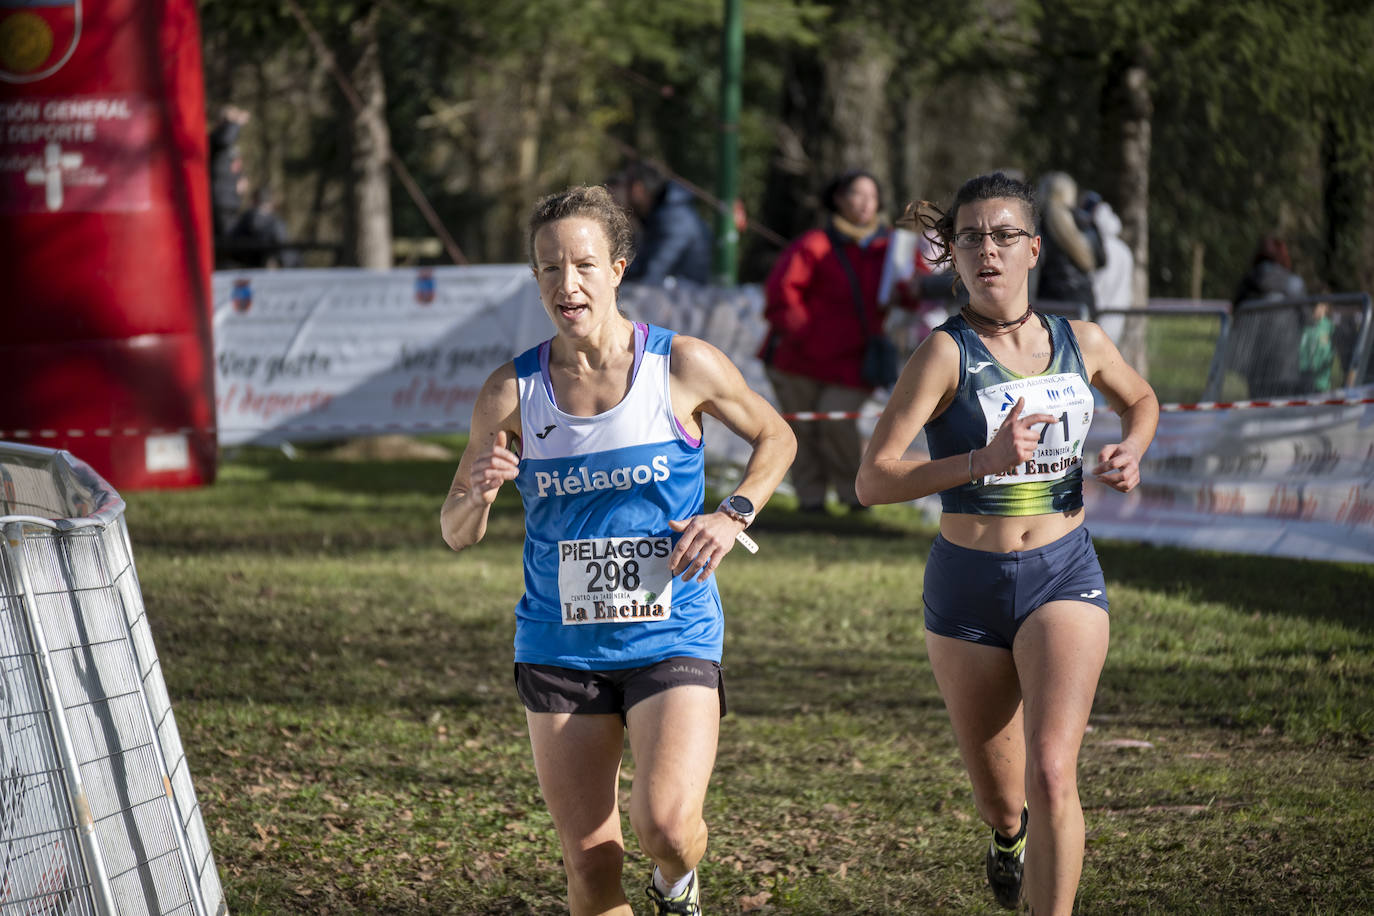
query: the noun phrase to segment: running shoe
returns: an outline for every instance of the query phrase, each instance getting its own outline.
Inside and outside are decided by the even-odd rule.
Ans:
[[[986,866],[988,881],[997,902],[1004,908],[1014,909],[1018,907],[1023,877],[1028,812],[1023,810],[1018,837],[1006,844],[995,830],[986,857]]]
[[[656,916],[702,916],[702,910],[699,901],[699,889],[697,875],[694,869],[688,887],[679,896],[667,898],[651,883],[646,892],[654,904]]]

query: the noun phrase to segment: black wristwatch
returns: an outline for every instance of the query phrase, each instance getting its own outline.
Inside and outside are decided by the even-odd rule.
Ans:
[[[755,519],[756,511],[752,501],[740,494],[733,494],[722,501],[719,508],[738,521],[744,523],[746,527]]]

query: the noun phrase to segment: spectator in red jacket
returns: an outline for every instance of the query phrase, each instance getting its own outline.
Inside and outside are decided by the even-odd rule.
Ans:
[[[833,178],[822,193],[822,202],[829,214],[825,226],[805,232],[782,253],[767,279],[765,317],[771,329],[760,352],[781,410],[785,413],[810,411],[856,413],[873,391],[861,378],[860,367],[867,333],[882,330],[885,312],[877,300],[890,240],[890,229],[880,221],[881,191],[875,176],[865,170],[851,170]],[[791,422],[799,448],[790,473],[801,511],[823,513],[829,487],[839,501],[854,511],[861,508],[853,486],[863,450],[855,419]],[[840,256],[841,251],[852,269],[853,281]],[[855,283],[862,303],[856,302]]]

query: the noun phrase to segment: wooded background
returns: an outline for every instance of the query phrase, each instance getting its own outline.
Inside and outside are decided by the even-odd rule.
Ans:
[[[1367,0],[928,0],[919,4],[893,0],[743,0],[745,44],[740,174],[741,197],[751,220],[786,239],[817,223],[819,187],[837,170],[864,166],[880,177],[889,218],[911,199],[947,200],[963,179],[996,168],[1018,168],[1031,180],[1050,168],[1066,171],[1114,205],[1137,257],[1136,303],[1148,296],[1230,298],[1263,232],[1284,234],[1310,290],[1366,291],[1374,286],[1374,10]],[[523,221],[535,197],[570,184],[601,182],[631,154],[655,159],[709,193],[715,186],[723,0],[201,0],[208,113],[232,102],[253,113],[240,141],[249,178],[276,191],[293,238],[340,242],[346,264],[389,266],[395,238],[433,237],[436,233],[386,160],[394,155],[467,259],[475,263],[524,261]],[[777,243],[752,230],[740,240],[740,281],[760,280],[778,253]]]

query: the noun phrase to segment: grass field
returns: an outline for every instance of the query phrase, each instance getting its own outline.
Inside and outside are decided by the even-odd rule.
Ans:
[[[200,491],[124,493],[143,593],[232,914],[552,914],[562,912],[562,877],[555,837],[536,788],[521,708],[511,685],[512,606],[521,591],[519,498],[503,493],[485,543],[456,556],[438,539],[437,510],[453,473],[451,461],[341,462],[251,452],[223,466],[220,483]],[[1113,602],[1113,643],[1081,759],[1080,788],[1089,828],[1079,912],[1186,914],[1374,913],[1374,567],[1200,553],[1099,542]],[[719,577],[727,611],[726,674],[730,705],[707,809],[713,839],[701,868],[707,912],[825,914],[994,913],[981,873],[986,831],[977,818],[921,643],[920,591],[924,559],[933,532],[905,507],[884,507],[859,524],[843,518],[808,527],[779,499],[754,526],[760,554],[731,553]],[[642,914],[648,867],[631,837],[625,886]]]

